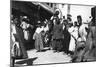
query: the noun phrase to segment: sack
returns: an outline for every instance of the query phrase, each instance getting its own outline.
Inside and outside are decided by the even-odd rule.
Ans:
[[[21,50],[18,42],[15,42],[12,47],[11,52],[12,56],[16,58],[19,57],[21,57]]]

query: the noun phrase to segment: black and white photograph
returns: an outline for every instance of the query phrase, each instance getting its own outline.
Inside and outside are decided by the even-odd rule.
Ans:
[[[96,60],[96,5],[79,4],[61,3],[45,2],[31,1],[27,1],[11,0],[10,3],[10,67],[23,67],[40,65],[59,64],[76,63],[91,62],[95,62]]]

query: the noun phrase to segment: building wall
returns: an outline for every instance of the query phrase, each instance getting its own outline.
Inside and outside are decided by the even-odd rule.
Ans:
[[[60,4],[56,3],[48,3],[46,4],[54,10],[55,10],[55,8],[58,8],[61,13],[60,13],[59,17],[62,18],[64,15],[66,19],[67,18],[67,14],[71,14],[72,16],[72,20],[73,22],[77,20],[77,16],[80,15],[82,16],[83,22],[88,22],[89,20],[90,15],[91,17],[91,8],[95,6],[93,6],[79,5],[63,4],[59,3]]]
[[[60,9],[62,14],[61,17],[62,19],[62,16],[65,16],[66,19],[67,17],[68,10],[67,12],[68,7],[67,9],[68,5],[66,4],[58,4],[58,8]]]
[[[75,5],[63,4],[65,5],[61,4],[58,4],[58,8],[61,10],[62,14],[63,17],[64,15],[66,19],[67,18],[67,14],[71,14],[72,16],[72,21],[76,21],[77,19],[77,15],[81,15],[83,20],[83,22],[85,22],[89,21],[89,17],[91,16],[91,8],[95,6],[91,6],[79,5]]]
[[[87,22],[88,21],[90,16],[91,16],[91,8],[94,6],[88,6],[76,5],[71,5],[70,8],[70,13],[72,16],[72,20],[75,21],[77,20],[77,15],[81,15],[82,17],[83,22]]]

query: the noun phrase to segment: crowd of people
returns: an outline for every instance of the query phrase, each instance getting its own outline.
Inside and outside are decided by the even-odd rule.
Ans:
[[[82,16],[80,15],[77,16],[77,21],[75,21],[73,22],[71,18],[71,14],[66,20],[64,16],[62,17],[64,18],[59,18],[58,16],[59,12],[55,12],[55,14],[50,18],[52,19],[45,19],[45,20],[41,22],[41,20],[38,20],[36,25],[33,25],[29,23],[29,19],[28,16],[21,16],[18,18],[19,17],[14,17],[14,15],[11,15],[11,40],[12,40],[11,42],[13,43],[11,47],[11,52],[13,57],[16,56],[21,56],[23,58],[28,58],[28,57],[25,47],[25,42],[29,40],[29,37],[33,37],[31,38],[35,41],[33,45],[34,46],[36,46],[32,49],[35,49],[40,52],[43,50],[44,50],[45,47],[49,47],[49,49],[54,51],[55,52],[64,52],[65,54],[69,54],[72,58],[73,63],[75,61],[87,61],[87,59],[85,59],[88,55],[90,58],[90,55],[95,58],[96,56],[95,52],[96,50],[96,32],[95,25],[93,25],[94,22],[92,20],[88,23],[87,24],[82,22]],[[32,36],[28,36],[30,35],[30,30],[33,31],[34,31]],[[84,59],[86,60],[83,60]]]

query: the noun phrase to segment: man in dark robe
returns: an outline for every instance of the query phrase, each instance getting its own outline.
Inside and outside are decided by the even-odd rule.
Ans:
[[[17,42],[19,42],[20,47],[22,54],[22,58],[28,58],[28,57],[25,46],[24,47],[25,43],[24,45],[25,42],[23,30],[20,26],[21,25],[16,25],[16,31],[15,38]]]
[[[68,31],[68,21],[66,20],[63,21],[65,27],[63,32],[64,36],[63,45],[63,51],[68,54],[69,52],[69,45],[71,37],[70,33]]]
[[[61,51],[62,49],[62,42],[64,37],[63,34],[63,26],[64,25],[60,24],[60,22],[59,18],[56,18],[55,20],[55,24],[53,28],[52,34],[52,38],[53,42],[52,41],[52,46],[55,51]]]

